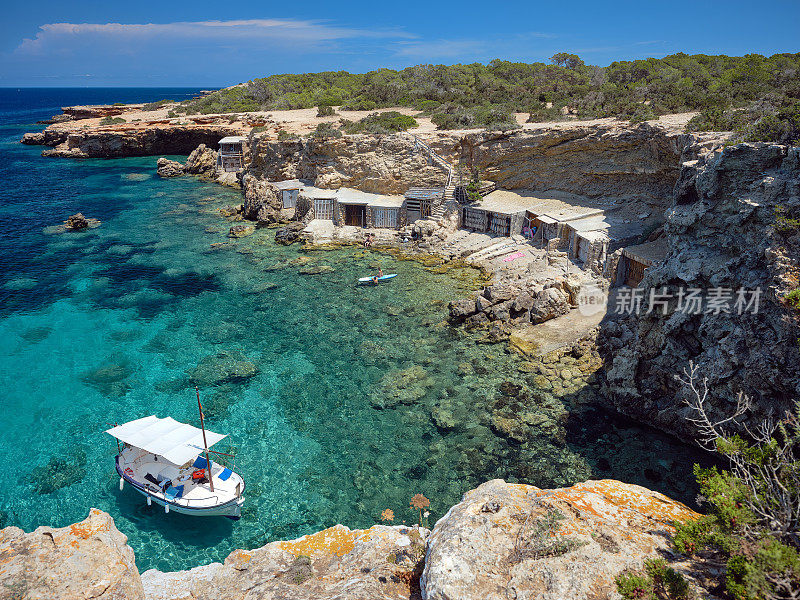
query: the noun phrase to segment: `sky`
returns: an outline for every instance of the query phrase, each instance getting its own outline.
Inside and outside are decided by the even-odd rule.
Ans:
[[[194,0],[190,2],[139,2],[16,0],[6,4],[0,26],[0,87],[222,87],[273,74],[339,70],[362,72],[381,67],[400,68],[422,63],[443,64],[486,62],[495,59],[544,63],[557,52],[577,53],[586,63],[604,66],[613,61],[665,56],[676,52],[737,55],[800,52],[800,0],[663,2],[659,0],[619,1],[522,2],[409,0],[404,2],[330,0],[297,2]]]

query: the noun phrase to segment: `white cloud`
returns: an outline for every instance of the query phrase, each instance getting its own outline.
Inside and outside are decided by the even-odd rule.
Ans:
[[[226,40],[249,40],[267,43],[272,42],[312,43],[357,38],[379,38],[408,39],[416,37],[398,29],[368,30],[336,26],[322,21],[283,19],[249,19],[245,20],[129,24],[115,23],[51,23],[42,25],[34,38],[24,38],[14,52],[22,54],[44,54],[101,39],[126,43],[154,40],[165,41],[194,40],[220,43]]]

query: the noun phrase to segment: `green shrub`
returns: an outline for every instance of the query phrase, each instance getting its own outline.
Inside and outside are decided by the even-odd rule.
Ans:
[[[117,102],[115,103],[113,103],[112,106],[125,106],[126,104],[127,103]]]
[[[648,577],[640,574],[632,573],[625,573],[616,578],[616,584],[618,593],[626,600],[649,600],[655,598],[652,580]]]
[[[126,121],[125,119],[120,117],[115,117],[107,116],[102,118],[99,122],[100,125],[112,125],[116,124],[125,123]]]
[[[278,141],[295,140],[299,139],[299,136],[297,134],[289,132],[285,130],[279,130],[277,136]]]
[[[317,117],[323,117],[332,116],[336,114],[334,108],[329,105],[319,105],[317,112]]]
[[[560,121],[565,119],[565,118],[560,109],[555,107],[548,108],[544,105],[530,110],[527,122],[531,123],[542,122]]]
[[[445,130],[483,128],[490,130],[509,130],[519,128],[514,112],[505,105],[489,105],[467,108],[461,105],[451,103],[442,105],[432,114],[431,119],[438,129]]]
[[[316,128],[310,135],[310,137],[319,138],[326,138],[330,137],[337,138],[342,138],[342,132],[336,127],[330,123],[320,123]]]
[[[413,117],[394,111],[386,111],[388,112],[373,113],[356,122],[354,122],[344,119],[341,121],[344,131],[349,134],[367,133],[388,134],[418,127],[418,123]]]
[[[704,504],[710,506],[710,512],[697,521],[678,525],[674,541],[677,550],[694,555],[704,548],[716,550],[725,558],[726,566],[723,582],[727,593],[737,600],[753,600],[791,598],[791,594],[800,588],[800,510],[800,402],[780,420],[765,422],[756,428],[756,437],[752,442],[722,430],[709,419],[704,404],[708,392],[707,381],[696,379],[696,367],[692,366],[685,379],[679,379],[689,386],[696,400],[688,404],[698,416],[694,423],[699,425],[701,438],[729,462],[730,470],[694,468]],[[749,406],[749,398],[739,395],[734,415],[721,423],[743,415]]]
[[[797,218],[790,214],[786,207],[780,205],[775,207],[776,228],[780,233],[787,234],[791,234],[800,231],[800,218]]]
[[[166,99],[161,100],[145,104],[142,109],[144,111],[153,111],[164,106],[173,102],[172,100]]]
[[[789,305],[798,310],[800,310],[800,288],[790,291],[785,297],[785,299]]]

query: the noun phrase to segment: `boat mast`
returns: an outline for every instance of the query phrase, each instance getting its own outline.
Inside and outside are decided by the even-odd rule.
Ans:
[[[200,403],[199,389],[196,385],[196,390],[200,421],[203,437],[204,446],[207,465],[207,474],[210,485],[211,492],[214,492],[214,487],[210,460],[208,446],[206,439],[206,435],[204,427],[204,417],[201,402]]]

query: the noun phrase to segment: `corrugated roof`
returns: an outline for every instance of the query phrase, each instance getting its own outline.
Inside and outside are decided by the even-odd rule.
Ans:
[[[247,139],[246,138],[242,136],[229,136],[222,138],[219,142],[219,144],[228,143],[236,143],[243,142]]]

